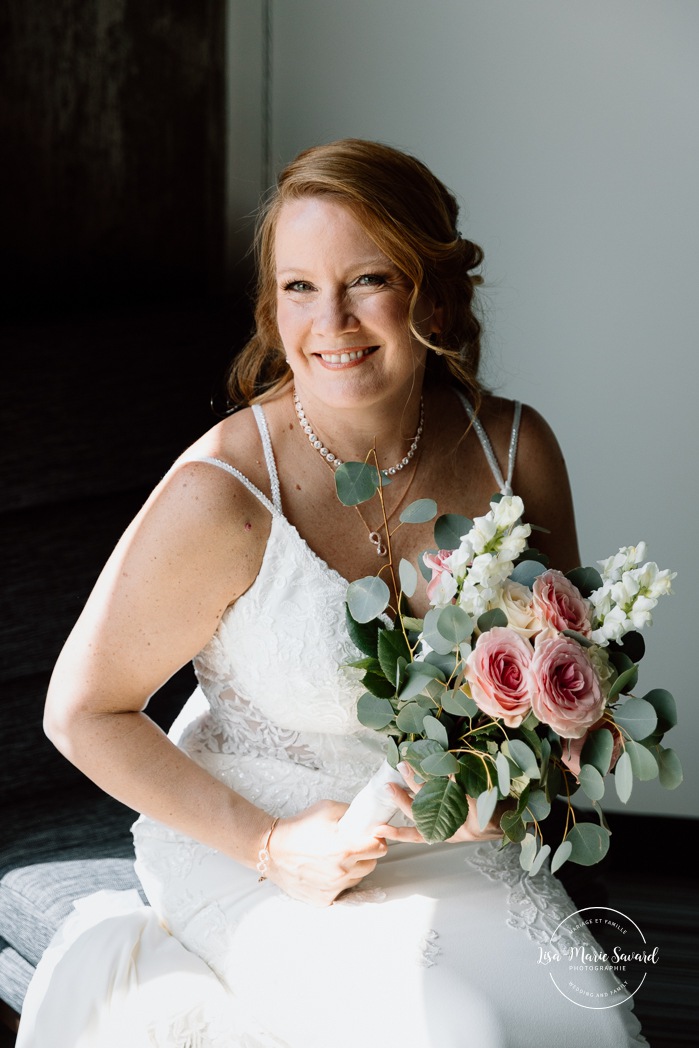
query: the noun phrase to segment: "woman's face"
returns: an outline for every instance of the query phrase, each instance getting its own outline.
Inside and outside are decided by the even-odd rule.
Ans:
[[[275,261],[277,292],[277,322],[282,341],[302,401],[317,399],[336,407],[376,403],[387,397],[408,393],[421,383],[427,348],[411,335],[408,325],[409,300],[413,285],[383,254],[345,205],[327,196],[304,197],[284,204],[278,216],[275,234]],[[437,329],[431,302],[419,300],[415,314],[416,327],[424,337]]]

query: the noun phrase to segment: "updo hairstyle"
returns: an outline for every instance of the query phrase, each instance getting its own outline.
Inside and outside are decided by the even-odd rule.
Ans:
[[[257,281],[255,292],[255,333],[232,362],[226,387],[232,406],[267,399],[289,383],[292,374],[285,358],[276,322],[275,229],[280,210],[289,201],[316,195],[333,196],[350,210],[372,240],[413,284],[409,306],[409,324],[413,335],[430,349],[427,360],[427,377],[462,385],[477,408],[482,391],[478,378],[481,326],[472,308],[475,288],[483,279],[472,272],[482,263],[483,253],[479,246],[461,237],[457,229],[458,205],[454,196],[421,161],[385,144],[357,139],[344,139],[304,150],[282,170],[272,194],[260,211],[254,245]],[[443,310],[442,332],[425,340],[414,327],[414,309],[422,292]]]

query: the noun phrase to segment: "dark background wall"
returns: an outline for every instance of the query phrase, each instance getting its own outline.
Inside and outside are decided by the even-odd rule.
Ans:
[[[0,386],[0,676],[4,728],[0,744],[0,802],[25,803],[36,813],[37,793],[44,789],[56,807],[62,794],[90,788],[44,739],[40,718],[51,666],[102,565],[125,525],[179,452],[224,410],[223,383],[227,363],[250,327],[244,280],[230,281],[225,271],[224,0],[9,0],[0,7],[0,356],[2,375]],[[165,725],[192,682],[187,669],[166,688],[172,699],[154,699],[152,713]]]

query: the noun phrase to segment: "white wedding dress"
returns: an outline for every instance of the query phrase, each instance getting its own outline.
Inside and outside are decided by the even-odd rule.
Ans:
[[[519,867],[519,849],[494,842],[427,846],[393,845],[372,875],[332,906],[318,909],[295,901],[233,860],[142,816],[133,826],[137,870],[150,904],[144,906],[136,892],[102,892],[79,903],[42,958],[26,999],[16,1048],[399,1048],[627,1048],[646,1044],[630,1003],[600,1010],[579,1006],[558,991],[540,950],[567,950],[572,940],[554,934],[559,923],[576,909],[560,882],[545,869],[531,879]],[[255,409],[271,480],[272,501],[228,465],[214,461],[255,493],[272,515],[272,527],[260,572],[252,587],[226,612],[216,632],[194,663],[200,685],[170,733],[180,746],[211,773],[272,815],[289,816],[324,798],[349,802],[382,762],[382,737],[358,724],[354,708],[363,688],[343,663],[356,654],[343,622],[346,581],[317,556],[283,515],[274,460],[262,408]],[[500,489],[508,491],[483,432],[477,427]],[[619,986],[614,976],[600,971],[597,989]],[[510,477],[516,446],[516,427],[510,449]]]

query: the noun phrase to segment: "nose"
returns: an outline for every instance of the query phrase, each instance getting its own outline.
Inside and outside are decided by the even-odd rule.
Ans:
[[[360,322],[353,309],[349,298],[343,289],[320,295],[316,301],[312,329],[314,334],[329,336],[333,336],[358,330],[360,326]]]

